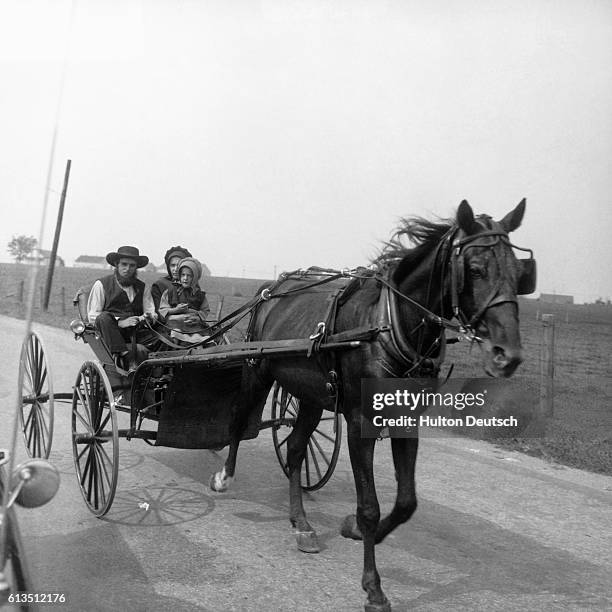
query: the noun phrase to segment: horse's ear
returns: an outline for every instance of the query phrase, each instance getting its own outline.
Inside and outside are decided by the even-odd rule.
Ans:
[[[520,203],[516,206],[514,210],[507,214],[500,222],[500,224],[504,229],[508,233],[509,233],[517,229],[521,224],[524,215],[526,204],[526,200],[527,199],[523,198]]]
[[[467,200],[463,200],[458,207],[457,216],[457,225],[468,235],[472,234],[478,231],[478,226],[475,221],[473,211]]]

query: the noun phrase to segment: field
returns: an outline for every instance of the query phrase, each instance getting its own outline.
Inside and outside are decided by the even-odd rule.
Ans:
[[[519,396],[528,398],[519,409],[526,411],[536,410],[539,401],[540,363],[543,329],[541,319],[543,313],[555,314],[554,418],[549,422],[545,437],[495,440],[495,443],[567,465],[604,473],[612,474],[612,333],[612,307],[600,305],[564,305],[544,304],[534,300],[520,300],[521,329],[525,360],[511,381]],[[59,268],[56,272],[48,312],[43,312],[40,306],[46,270],[39,271],[34,320],[50,325],[67,328],[76,314],[71,300],[79,287],[91,283],[104,271],[73,268]],[[221,317],[248,301],[264,280],[254,279],[207,277],[204,284],[213,314],[221,307]],[[15,264],[0,264],[0,314],[24,319],[25,307],[21,299],[21,281],[25,280],[23,293],[27,295],[29,267]],[[476,349],[473,355],[464,343],[449,346],[444,372],[450,364],[454,364],[453,377],[483,377]],[[240,340],[248,321],[247,317],[237,325],[230,335],[231,340]],[[157,278],[158,274],[141,274],[141,278],[149,283]]]

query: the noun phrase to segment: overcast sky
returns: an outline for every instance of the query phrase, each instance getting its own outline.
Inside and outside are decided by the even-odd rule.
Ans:
[[[539,266],[539,291],[575,294],[580,301],[612,296],[612,1],[564,0],[305,1],[287,0],[203,1],[21,1],[3,2],[0,21],[0,207],[0,260],[11,260],[5,246],[14,234],[38,235],[53,131],[58,132],[43,248],[51,248],[66,159],[73,162],[59,253],[69,264],[81,254],[103,255],[123,244],[135,244],[158,265],[169,245],[184,244],[216,274],[268,278],[278,271],[310,266],[343,267],[366,264],[403,215],[450,216],[464,197],[479,211],[500,218],[526,196],[527,214],[513,241],[534,248]]]

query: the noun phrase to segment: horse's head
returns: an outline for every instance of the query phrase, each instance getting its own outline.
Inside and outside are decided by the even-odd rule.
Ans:
[[[462,323],[475,331],[483,351],[485,372],[493,377],[510,377],[522,361],[522,351],[520,339],[517,294],[532,293],[535,288],[535,262],[532,258],[518,260],[514,253],[508,234],[520,226],[525,210],[524,198],[514,209],[498,222],[485,215],[475,217],[469,203],[464,200],[459,206],[456,219],[457,230],[452,238],[451,265],[451,292],[453,313]]]

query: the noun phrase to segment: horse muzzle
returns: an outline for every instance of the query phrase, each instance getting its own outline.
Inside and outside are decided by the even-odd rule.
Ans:
[[[485,361],[484,368],[486,373],[490,376],[498,378],[507,378],[513,375],[517,368],[523,360],[521,348],[505,347],[501,345],[485,342],[490,345],[485,348]]]

